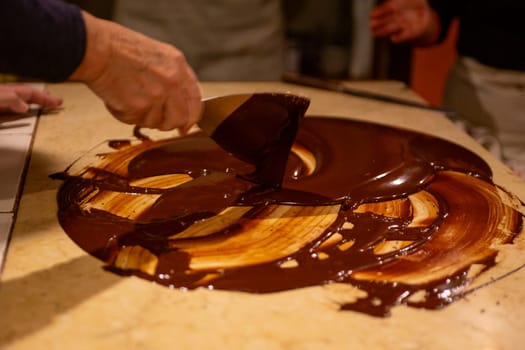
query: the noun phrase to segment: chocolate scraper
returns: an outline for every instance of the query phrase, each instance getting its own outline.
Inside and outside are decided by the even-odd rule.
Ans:
[[[203,100],[204,104],[204,109],[202,118],[198,125],[205,132],[221,147],[239,159],[255,166],[255,172],[248,176],[249,180],[268,187],[279,188],[282,182],[289,153],[296,135],[300,122],[306,111],[311,101],[307,98],[285,93],[249,93],[214,97]]]

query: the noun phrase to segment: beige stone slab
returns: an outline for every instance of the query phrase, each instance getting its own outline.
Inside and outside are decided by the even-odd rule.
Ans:
[[[390,318],[376,318],[358,313],[337,311],[338,303],[344,301],[347,286],[333,285],[262,295],[220,291],[200,290],[186,292],[168,289],[134,277],[124,278],[104,271],[100,262],[85,253],[72,242],[60,227],[57,218],[56,196],[60,183],[47,177],[51,173],[63,170],[73,161],[107,139],[131,138],[132,127],[118,122],[109,115],[101,101],[80,84],[62,84],[49,87],[54,94],[64,97],[65,105],[58,113],[42,116],[37,129],[31,160],[0,287],[0,348],[17,349],[149,349],[171,348],[217,349],[519,349],[525,340],[525,270],[514,260],[518,269],[506,277],[441,310],[433,311],[397,307]],[[207,83],[202,85],[205,96],[258,91],[291,92],[311,97],[312,102],[308,115],[339,116],[396,126],[433,134],[461,144],[481,155],[493,168],[495,182],[525,200],[525,184],[466,135],[440,114],[302,87],[277,83]],[[415,100],[420,99],[398,82],[360,82],[356,86]],[[155,132],[155,137],[170,136],[175,132]]]

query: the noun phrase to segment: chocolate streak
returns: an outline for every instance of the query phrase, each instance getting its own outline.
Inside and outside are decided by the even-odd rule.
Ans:
[[[491,169],[479,156],[459,146],[437,138],[395,128],[337,118],[309,117],[303,119],[288,161],[281,189],[267,188],[247,180],[247,176],[255,171],[254,166],[233,157],[200,131],[185,137],[156,141],[144,140],[136,146],[114,141],[119,150],[102,155],[102,163],[79,174],[64,173],[57,177],[65,180],[58,194],[60,223],[69,236],[82,248],[108,264],[108,269],[123,274],[133,274],[170,287],[189,289],[201,287],[259,293],[265,293],[338,282],[354,285],[367,293],[366,297],[341,307],[379,316],[388,315],[391,307],[398,304],[435,309],[453,302],[471,282],[468,272],[471,265],[480,263],[489,269],[498,251],[490,247],[495,243],[510,243],[522,228],[522,214],[502,203],[491,177]],[[246,210],[240,217],[212,232],[185,235],[191,227],[222,216],[221,211],[231,207]],[[178,185],[157,186],[131,185],[133,181],[171,174],[189,175],[192,180]],[[417,223],[413,199],[422,194],[432,199],[437,215]],[[122,207],[131,196],[158,196],[151,205],[131,219],[130,208]],[[131,259],[138,250],[141,262],[155,260],[154,270],[118,263],[123,257]],[[86,204],[105,193],[121,195],[114,206],[107,203],[87,208]],[[269,231],[259,226],[266,219],[276,217],[290,222]],[[303,225],[321,216],[329,219],[327,224]],[[395,249],[381,250],[382,245],[391,242],[404,243]],[[288,239],[279,250],[272,246]],[[123,250],[138,247],[134,254]]]

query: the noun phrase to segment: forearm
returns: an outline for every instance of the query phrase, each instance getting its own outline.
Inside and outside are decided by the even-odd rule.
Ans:
[[[179,128],[184,132],[199,120],[202,108],[201,96],[197,78],[185,59],[184,54],[178,49],[112,22],[100,19],[58,0],[0,0],[0,48],[7,50],[0,55],[0,71],[51,81],[73,80],[83,82],[102,99],[110,112],[117,118],[126,123],[164,130]],[[18,97],[11,94],[10,101]]]

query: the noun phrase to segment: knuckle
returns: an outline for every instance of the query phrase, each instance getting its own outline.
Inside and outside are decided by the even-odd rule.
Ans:
[[[162,99],[165,94],[165,90],[166,91],[162,86],[155,84],[149,88],[148,93],[149,98],[155,101]]]
[[[172,56],[173,54],[173,59],[180,64],[186,65],[186,60],[185,56],[183,52],[173,47]]]
[[[177,87],[180,83],[181,78],[179,73],[175,70],[171,70],[165,74],[165,83],[167,88],[173,88]]]
[[[140,98],[134,100],[130,103],[129,108],[129,112],[132,114],[139,114],[137,115],[145,114],[150,108],[150,101],[149,103],[147,99]]]
[[[171,60],[172,64],[170,64],[168,69],[166,69],[165,74],[165,78],[166,82],[172,86],[180,83],[180,81],[186,79],[185,75],[185,71],[187,70],[188,65],[186,59],[184,55],[181,51],[175,49],[175,50],[171,56]]]

